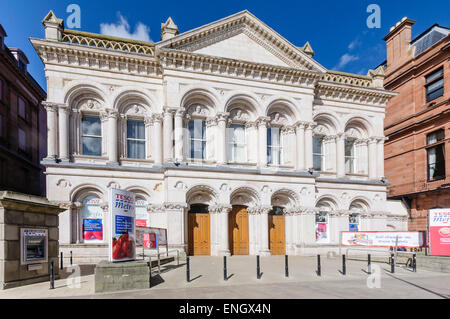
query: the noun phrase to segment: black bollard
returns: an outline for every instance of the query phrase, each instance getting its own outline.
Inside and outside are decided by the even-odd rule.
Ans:
[[[257,279],[260,279],[261,278],[260,265],[260,257],[258,254],[257,259]]]
[[[288,259],[288,255],[285,255],[285,277],[289,277],[289,268]]]
[[[224,281],[227,281],[228,280],[227,271],[227,258],[228,257],[224,256]]]
[[[54,286],[54,261],[51,261],[50,264],[50,289],[55,289]]]
[[[191,257],[187,256],[186,273],[186,279],[189,284],[190,281],[190,258]]]
[[[60,269],[62,270],[64,268],[63,261],[63,252],[61,252],[60,255]]]
[[[371,274],[371,256],[372,255],[368,254],[368,274]]]
[[[342,271],[343,275],[346,275],[346,256],[344,255],[342,255]]]
[[[70,264],[72,267],[73,263],[73,255],[71,250],[70,252]]]
[[[413,272],[416,272],[417,267],[416,262],[416,255],[414,252],[413,257]]]
[[[320,255],[317,255],[317,275],[320,276],[321,276],[321,264]]]
[[[395,258],[393,253],[391,253],[391,273],[395,273]]]

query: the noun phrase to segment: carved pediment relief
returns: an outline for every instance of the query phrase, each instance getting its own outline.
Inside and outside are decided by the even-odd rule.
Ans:
[[[144,107],[138,104],[133,104],[126,108],[124,114],[128,116],[147,116],[148,114],[147,109]]]
[[[240,122],[246,122],[250,120],[250,115],[246,111],[241,108],[236,108],[230,112],[230,117],[229,117],[231,121]]]
[[[270,123],[273,125],[280,125],[282,126],[287,125],[289,124],[289,120],[283,115],[281,113],[275,112],[270,115]]]
[[[194,105],[188,108],[190,109],[187,110],[187,114],[191,116],[206,117],[210,116],[210,112],[207,107],[200,105]]]
[[[93,99],[87,99],[83,100],[78,104],[78,108],[81,110],[88,111],[98,111],[102,110],[102,108],[101,104],[97,101]]]
[[[314,135],[321,135],[326,136],[324,135],[329,135],[329,131],[328,128],[323,125],[320,125],[320,124],[316,126],[314,130]]]

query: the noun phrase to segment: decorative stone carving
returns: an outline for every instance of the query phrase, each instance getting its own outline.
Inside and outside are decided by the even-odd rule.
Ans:
[[[121,189],[120,183],[119,185],[117,182],[111,181],[107,186],[107,188],[120,189]]]
[[[73,185],[70,182],[70,181],[64,179],[60,179],[56,184],[58,186],[62,188],[69,188]]]
[[[147,205],[147,211],[149,214],[164,213],[163,209],[163,205],[157,204],[151,204]]]
[[[89,99],[81,102],[79,109],[83,111],[98,111],[102,109],[100,103],[95,100],[91,99]]]
[[[196,105],[190,107],[187,112],[188,115],[198,117],[208,117],[210,114],[209,110],[204,106],[200,105]]]
[[[232,206],[230,205],[216,204],[218,205],[211,205],[209,206],[209,210],[210,214],[227,214],[232,210]]]
[[[271,125],[280,126],[284,126],[288,124],[288,119],[283,115],[278,112],[274,112],[276,113],[273,113],[269,116]]]
[[[249,114],[245,111],[239,108],[235,109],[233,109],[230,113],[230,118],[229,116],[230,121],[235,122],[247,122],[250,118]]]
[[[174,189],[176,189],[180,191],[185,190],[187,189],[187,185],[181,181],[178,182],[174,185]]]
[[[272,209],[272,206],[252,206],[254,207],[249,207],[247,210],[250,215],[254,215],[269,214],[269,213]]]

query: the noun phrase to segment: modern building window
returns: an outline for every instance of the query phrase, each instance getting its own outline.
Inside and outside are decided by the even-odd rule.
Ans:
[[[245,126],[238,124],[232,124],[228,130],[228,150],[229,162],[233,162],[244,163],[247,161],[247,149],[245,131]]]
[[[144,121],[128,120],[127,123],[127,157],[133,159],[146,159],[146,146],[145,129],[145,125]]]
[[[189,123],[189,131],[190,153],[190,158],[203,160],[206,159],[206,121],[202,120],[190,120]]]
[[[442,67],[437,70],[433,72],[425,77],[426,83],[425,87],[426,93],[426,101],[427,103],[441,96],[443,96],[444,92],[444,86],[443,69]]]
[[[314,137],[313,140],[313,169],[317,171],[322,171],[324,166],[324,162],[323,141],[323,137]]]
[[[102,143],[101,122],[99,116],[84,115],[82,119],[82,154],[90,156],[102,156]]]
[[[18,128],[18,143],[19,149],[26,152],[27,150],[27,145],[26,132],[20,128]]]
[[[101,207],[100,199],[95,196],[88,196],[82,201],[81,216],[82,236],[84,243],[90,243],[103,242],[103,211]]]
[[[445,142],[444,144],[445,137],[444,130],[439,130],[428,135],[427,136],[427,173],[428,181],[433,181],[443,179],[445,179]]]
[[[26,119],[26,106],[25,101],[21,98],[19,96],[18,101],[18,114],[21,118]]]
[[[346,174],[354,174],[355,172],[355,166],[356,162],[355,153],[355,140],[346,139],[345,142],[345,168]]]
[[[324,210],[323,211],[322,207],[320,212],[316,214],[315,222],[316,240],[317,243],[328,243],[329,241],[329,218],[328,211]]]
[[[271,165],[280,165],[283,163],[282,152],[283,154],[283,149],[281,139],[281,130],[278,128],[268,128],[267,131],[267,146],[268,164]]]

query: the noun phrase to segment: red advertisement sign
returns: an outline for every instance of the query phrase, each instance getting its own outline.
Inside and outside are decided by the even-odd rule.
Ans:
[[[157,249],[158,247],[157,237],[155,233],[144,233],[143,236],[143,240],[144,248],[147,249]]]
[[[147,221],[145,220],[136,220],[136,226],[139,227],[147,227]]]
[[[429,211],[429,229],[430,243],[429,241],[430,249],[430,255],[437,256],[450,256],[450,209],[433,209]]]

